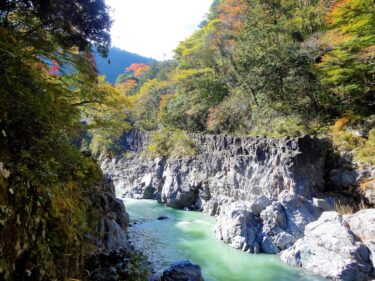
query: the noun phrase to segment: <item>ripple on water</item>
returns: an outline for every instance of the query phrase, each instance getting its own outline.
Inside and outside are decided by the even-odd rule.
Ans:
[[[248,254],[232,248],[222,242],[215,239],[214,234],[215,219],[201,213],[174,210],[150,200],[138,200],[126,199],[125,204],[132,220],[143,221],[139,224],[136,224],[129,228],[129,235],[135,248],[146,254],[156,270],[160,271],[166,268],[174,261],[187,259],[200,265],[206,281],[320,281],[325,280],[300,269],[288,266],[282,263],[278,256],[261,254],[257,255]],[[161,216],[168,216],[169,219],[160,221],[156,219]]]

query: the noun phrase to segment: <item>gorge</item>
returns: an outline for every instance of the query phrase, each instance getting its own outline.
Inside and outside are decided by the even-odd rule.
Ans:
[[[152,138],[149,132],[131,131],[122,137],[121,146],[124,150],[123,154],[111,159],[101,158],[101,167],[105,174],[113,180],[117,195],[121,197],[144,199],[154,199],[172,208],[201,211],[216,217],[215,236],[232,247],[248,253],[260,253],[281,254],[281,259],[291,265],[300,266],[325,277],[340,280],[370,280],[374,274],[373,261],[374,253],[375,209],[364,210],[353,215],[340,215],[336,210],[340,197],[338,193],[328,192],[326,181],[330,181],[334,184],[334,173],[326,170],[331,148],[328,140],[305,136],[298,138],[272,139],[261,137],[254,138],[223,135],[189,135],[196,145],[197,150],[196,155],[189,157],[149,158],[143,153]],[[135,224],[134,229],[142,227]],[[327,255],[332,252],[340,254]]]
[[[314,1],[256,0],[146,0],[128,1],[106,0],[5,0],[0,2],[0,281],[280,281],[312,280],[373,281],[375,277],[375,12],[374,0],[318,0]],[[121,41],[136,44],[130,50]],[[117,48],[135,51],[138,55],[130,54]],[[160,61],[145,57],[156,54]],[[136,36],[132,40],[126,29]]]

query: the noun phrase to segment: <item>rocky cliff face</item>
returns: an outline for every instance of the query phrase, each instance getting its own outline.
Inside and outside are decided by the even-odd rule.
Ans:
[[[128,272],[132,262],[131,259],[133,252],[128,241],[127,232],[127,228],[129,221],[129,217],[122,201],[116,198],[114,186],[112,181],[108,179],[103,179],[103,181],[92,187],[88,198],[92,203],[92,208],[97,213],[96,220],[98,218],[96,235],[87,237],[92,244],[93,251],[86,256],[84,272],[88,275],[84,275],[84,280],[90,281],[119,280],[118,278],[122,278],[129,277]]]
[[[373,280],[374,274],[373,259],[374,261],[375,229],[374,219],[375,217],[375,209],[368,209],[355,214],[342,216],[336,212],[325,212],[318,220],[307,225],[304,233],[304,237],[300,239],[290,248],[284,251],[281,255],[282,260],[292,265],[298,266],[302,266],[316,273],[335,280],[355,281],[362,280]]]
[[[129,217],[124,206],[123,202],[115,197],[115,193],[114,186],[111,180],[103,180],[102,183],[92,188],[93,199],[93,206],[101,215],[100,221],[98,224],[98,235],[94,242],[100,250],[111,251],[117,250],[120,248],[129,248],[129,245],[127,237],[127,228],[129,221]]]
[[[110,160],[106,159],[102,163],[102,170],[112,178],[116,187],[116,191],[127,196],[137,198],[155,198],[173,208],[186,208],[203,210],[213,215],[218,214],[222,205],[226,203],[243,201],[247,203],[254,202],[260,198],[275,199],[283,191],[287,191],[309,198],[324,187],[324,165],[329,145],[326,141],[310,137],[277,139],[236,137],[223,135],[191,135],[196,144],[198,152],[196,156],[188,158],[170,159],[157,158],[153,159],[143,157],[142,153],[150,138],[149,134],[134,131],[124,136],[122,140],[122,144],[126,152],[125,156]]]
[[[150,134],[134,131],[124,136],[121,143],[125,151],[124,155],[111,159],[102,159],[101,166],[103,170],[114,182],[117,195],[138,198],[156,199],[160,202],[174,208],[184,208],[204,211],[217,217],[216,237],[233,247],[251,253],[263,252],[270,253],[281,253],[283,260],[293,265],[301,266],[327,277],[339,280],[368,280],[374,272],[374,209],[344,217],[334,211],[335,199],[325,194],[325,178],[337,185],[342,174],[333,170],[329,173],[324,170],[330,145],[326,140],[309,137],[276,139],[237,137],[222,135],[190,135],[197,145],[197,156],[186,158],[147,158],[142,153],[150,140]],[[333,178],[336,172],[340,178]]]
[[[102,162],[102,169],[113,179],[118,194],[135,198],[153,198],[173,208],[200,210],[219,217],[215,236],[233,247],[250,252],[258,252],[277,253],[289,247],[303,235],[305,225],[317,219],[324,210],[333,208],[326,200],[323,205],[318,199],[312,198],[324,188],[324,167],[329,145],[327,141],[309,137],[277,139],[237,137],[222,135],[190,135],[197,145],[197,156],[186,158],[162,158],[152,159],[144,157],[142,153],[150,140],[150,134],[134,131],[122,137],[122,145],[126,151],[125,155],[111,160],[107,159]]]

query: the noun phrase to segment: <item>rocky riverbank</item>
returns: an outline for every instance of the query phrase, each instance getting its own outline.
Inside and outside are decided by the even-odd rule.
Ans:
[[[185,158],[147,158],[142,154],[150,139],[150,134],[134,131],[124,135],[121,142],[126,153],[122,156],[112,159],[102,159],[101,169],[113,180],[117,192],[127,197],[155,199],[173,208],[199,210],[217,216],[216,237],[236,248],[251,253],[263,252],[270,253],[281,253],[283,260],[293,265],[302,266],[323,276],[340,280],[364,280],[371,279],[374,273],[373,263],[375,236],[375,223],[370,223],[375,213],[375,209],[369,209],[364,213],[342,216],[336,213],[338,198],[343,194],[334,191],[341,185],[342,190],[352,189],[356,186],[349,186],[341,167],[336,164],[332,166],[331,145],[327,140],[310,137],[276,139],[239,137],[223,135],[191,135],[198,152],[196,156]],[[362,181],[373,175],[371,171],[355,179]]]
[[[99,214],[99,221],[97,225],[97,236],[93,236],[87,237],[94,247],[94,249],[86,258],[85,263],[84,274],[85,280],[92,281],[144,280],[165,281],[203,281],[200,267],[187,261],[179,262],[177,261],[159,275],[152,275],[153,270],[147,260],[147,257],[135,250],[128,237],[129,216],[121,199],[116,198],[114,186],[112,181],[108,178],[101,183],[91,188],[91,199],[93,207]]]

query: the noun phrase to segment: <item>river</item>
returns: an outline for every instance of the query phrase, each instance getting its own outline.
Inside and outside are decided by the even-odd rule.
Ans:
[[[135,248],[144,253],[157,271],[165,270],[173,261],[184,260],[189,260],[201,266],[204,277],[206,281],[318,281],[325,280],[301,269],[289,266],[281,262],[278,256],[274,255],[261,254],[253,255],[232,248],[214,238],[215,218],[202,213],[176,210],[167,207],[152,200],[145,200],[123,199],[133,224],[129,229],[129,236]],[[162,216],[168,216],[166,220],[156,220]]]

